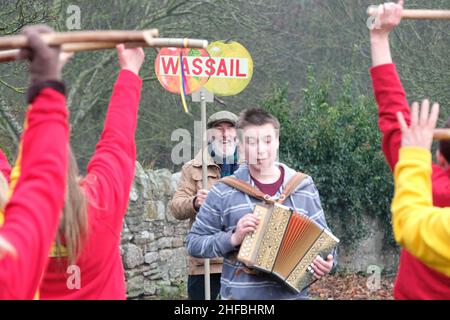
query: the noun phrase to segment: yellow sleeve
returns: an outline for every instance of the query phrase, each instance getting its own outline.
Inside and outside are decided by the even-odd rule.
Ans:
[[[450,208],[443,208],[433,207],[432,199],[431,166],[431,153],[426,149],[414,147],[402,147],[400,151],[399,160],[395,168],[395,193],[391,208],[392,212],[393,226],[395,238],[398,243],[433,269],[450,276]]]

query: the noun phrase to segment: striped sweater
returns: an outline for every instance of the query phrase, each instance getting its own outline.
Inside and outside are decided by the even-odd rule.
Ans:
[[[305,299],[309,296],[306,290],[297,295],[284,284],[267,275],[259,274],[255,275],[244,272],[246,266],[234,258],[239,248],[232,246],[230,239],[238,221],[246,214],[253,212],[254,206],[261,201],[231,187],[223,183],[217,183],[210,191],[206,200],[199,212],[190,232],[187,237],[187,248],[190,255],[201,258],[224,257],[224,262],[221,280],[221,298],[226,300],[230,299],[237,300],[249,299],[254,300]],[[327,227],[318,192],[311,177],[308,176],[285,201],[283,204],[298,212],[305,214],[323,226]],[[234,177],[254,185],[247,165],[243,165],[235,172]],[[283,185],[274,197],[276,199],[282,192],[283,188],[296,172],[283,164],[277,164],[284,168],[285,174]]]

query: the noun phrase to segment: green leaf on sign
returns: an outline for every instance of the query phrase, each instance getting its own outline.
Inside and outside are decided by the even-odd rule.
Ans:
[[[201,56],[201,54],[199,50],[193,49],[191,48],[188,53],[188,56]]]

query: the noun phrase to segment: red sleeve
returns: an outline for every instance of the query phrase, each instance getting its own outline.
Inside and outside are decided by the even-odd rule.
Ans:
[[[96,204],[104,214],[110,215],[116,213],[121,216],[113,216],[115,225],[122,227],[122,219],[127,207],[130,190],[134,175],[136,157],[135,134],[142,82],[140,78],[132,72],[127,70],[121,70],[114,87],[110,101],[103,131],[93,156],[87,167],[87,182],[94,181],[88,192],[95,194]]]
[[[385,64],[370,69],[375,98],[378,105],[379,125],[382,135],[382,150],[392,171],[398,160],[399,151],[401,144],[401,130],[397,120],[396,113],[400,111],[404,116],[407,123],[410,124],[410,110],[406,95],[400,80],[394,64]]]
[[[21,170],[17,184],[5,209],[7,218],[4,225],[0,230],[0,235],[14,246],[18,257],[6,256],[0,260],[0,299],[32,299],[35,294],[48,259],[49,250],[56,233],[63,206],[67,167],[68,134],[67,113],[64,96],[53,89],[48,88],[41,91],[34,101],[27,114],[27,121],[22,139]]]
[[[440,207],[450,207],[450,185],[449,172],[447,172],[436,164],[432,164],[432,181],[433,201],[433,205]]]
[[[2,150],[0,150],[0,170],[1,172],[5,177],[8,183],[10,182],[11,166],[6,156]]]
[[[398,111],[402,112],[408,124],[410,123],[410,109],[404,91],[394,64],[386,64],[374,67],[370,70],[375,97],[378,105],[379,121],[379,126],[382,133],[382,148],[389,166],[393,171],[398,160],[399,151],[401,144],[401,130],[397,120],[396,114]],[[450,205],[450,184],[449,173],[434,163],[432,169],[433,202],[435,206],[445,207]]]

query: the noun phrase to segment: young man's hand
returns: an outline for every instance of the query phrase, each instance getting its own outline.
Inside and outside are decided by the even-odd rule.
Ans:
[[[243,216],[238,222],[235,230],[231,237],[231,244],[236,247],[240,245],[243,241],[246,235],[251,232],[255,231],[259,223],[259,218],[254,215],[255,214],[250,213]]]
[[[402,19],[403,5],[405,1],[401,0],[396,3],[390,2],[382,4],[378,8],[378,13],[375,26],[371,31],[371,38],[379,37],[388,38],[389,34],[395,27],[399,25]]]
[[[333,257],[330,253],[327,257],[327,260],[324,260],[322,257],[318,256],[316,258],[311,265],[310,270],[314,271],[314,276],[317,280],[321,278],[330,272],[333,266]]]
[[[133,48],[127,49],[124,44],[120,44],[116,46],[118,57],[119,62],[121,69],[125,69],[131,71],[137,75],[139,75],[139,72],[145,59],[145,54],[142,48]]]
[[[439,111],[439,106],[436,102],[432,107],[430,114],[429,109],[430,104],[428,100],[423,100],[419,116],[419,104],[415,101],[412,106],[411,117],[411,124],[409,128],[401,112],[396,113],[402,132],[402,147],[422,147],[430,151],[433,140],[433,133],[438,119]]]

